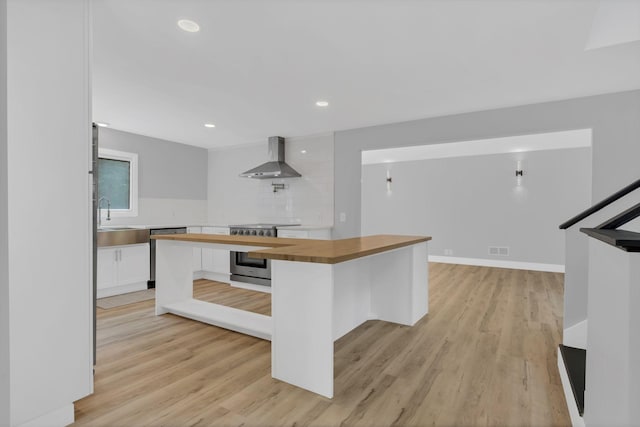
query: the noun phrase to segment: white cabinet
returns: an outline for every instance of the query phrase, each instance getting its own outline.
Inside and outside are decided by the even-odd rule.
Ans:
[[[312,228],[304,229],[306,228],[296,229],[280,229],[279,227],[277,237],[286,238],[293,238],[316,239],[331,239],[331,228]]]
[[[202,248],[202,269],[206,278],[228,283],[230,279],[230,250],[214,249]],[[230,231],[228,227],[202,227],[202,233],[205,234],[230,235]]]
[[[101,289],[112,287],[117,285],[117,263],[118,249],[111,247],[106,248],[99,248],[97,251],[97,288],[99,294]]]
[[[97,296],[98,298],[146,289],[149,278],[150,252],[149,243],[141,244],[110,247],[98,248],[97,259]]]
[[[193,247],[193,267],[194,279],[198,279],[203,277],[202,274],[202,249]],[[202,233],[202,227],[187,227],[187,234],[198,234]]]
[[[117,265],[118,283],[121,285],[127,285],[140,282],[146,283],[150,278],[150,272],[149,268],[150,262],[150,251],[148,243],[139,245],[130,245],[124,246],[119,249],[119,253]]]

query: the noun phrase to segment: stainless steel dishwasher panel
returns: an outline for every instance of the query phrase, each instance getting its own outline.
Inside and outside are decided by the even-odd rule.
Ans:
[[[148,288],[155,288],[156,268],[156,239],[150,239],[150,279],[148,282]],[[159,228],[150,230],[150,236],[159,235],[184,234],[188,233],[186,227],[175,227],[173,228]]]

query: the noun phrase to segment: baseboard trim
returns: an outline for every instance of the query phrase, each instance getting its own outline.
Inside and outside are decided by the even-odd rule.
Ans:
[[[75,419],[74,414],[74,404],[70,403],[62,407],[22,424],[20,427],[62,427],[67,426],[73,423]]]
[[[105,288],[97,290],[96,298],[101,298],[123,294],[148,289],[148,282],[146,281],[133,283],[131,284],[118,286]]]
[[[532,263],[526,262],[500,260],[468,258],[444,256],[429,255],[428,260],[432,262],[455,264],[481,266],[501,268],[525,270],[541,271],[563,273],[565,272],[565,266],[557,264]]]

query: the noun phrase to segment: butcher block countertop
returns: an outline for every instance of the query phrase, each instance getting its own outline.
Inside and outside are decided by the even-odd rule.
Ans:
[[[264,249],[249,251],[248,256],[255,258],[262,258],[279,260],[332,264],[338,263],[383,252],[431,240],[429,236],[377,235],[335,240],[295,239],[251,236],[196,234],[176,234],[174,235],[159,235],[151,236],[152,239],[207,243],[228,244],[254,247],[259,246],[266,247]]]

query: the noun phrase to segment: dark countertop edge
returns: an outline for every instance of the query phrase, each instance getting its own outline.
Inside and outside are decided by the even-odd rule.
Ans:
[[[581,228],[580,231],[596,239],[627,252],[640,252],[640,233],[623,230],[602,229],[594,228]]]

